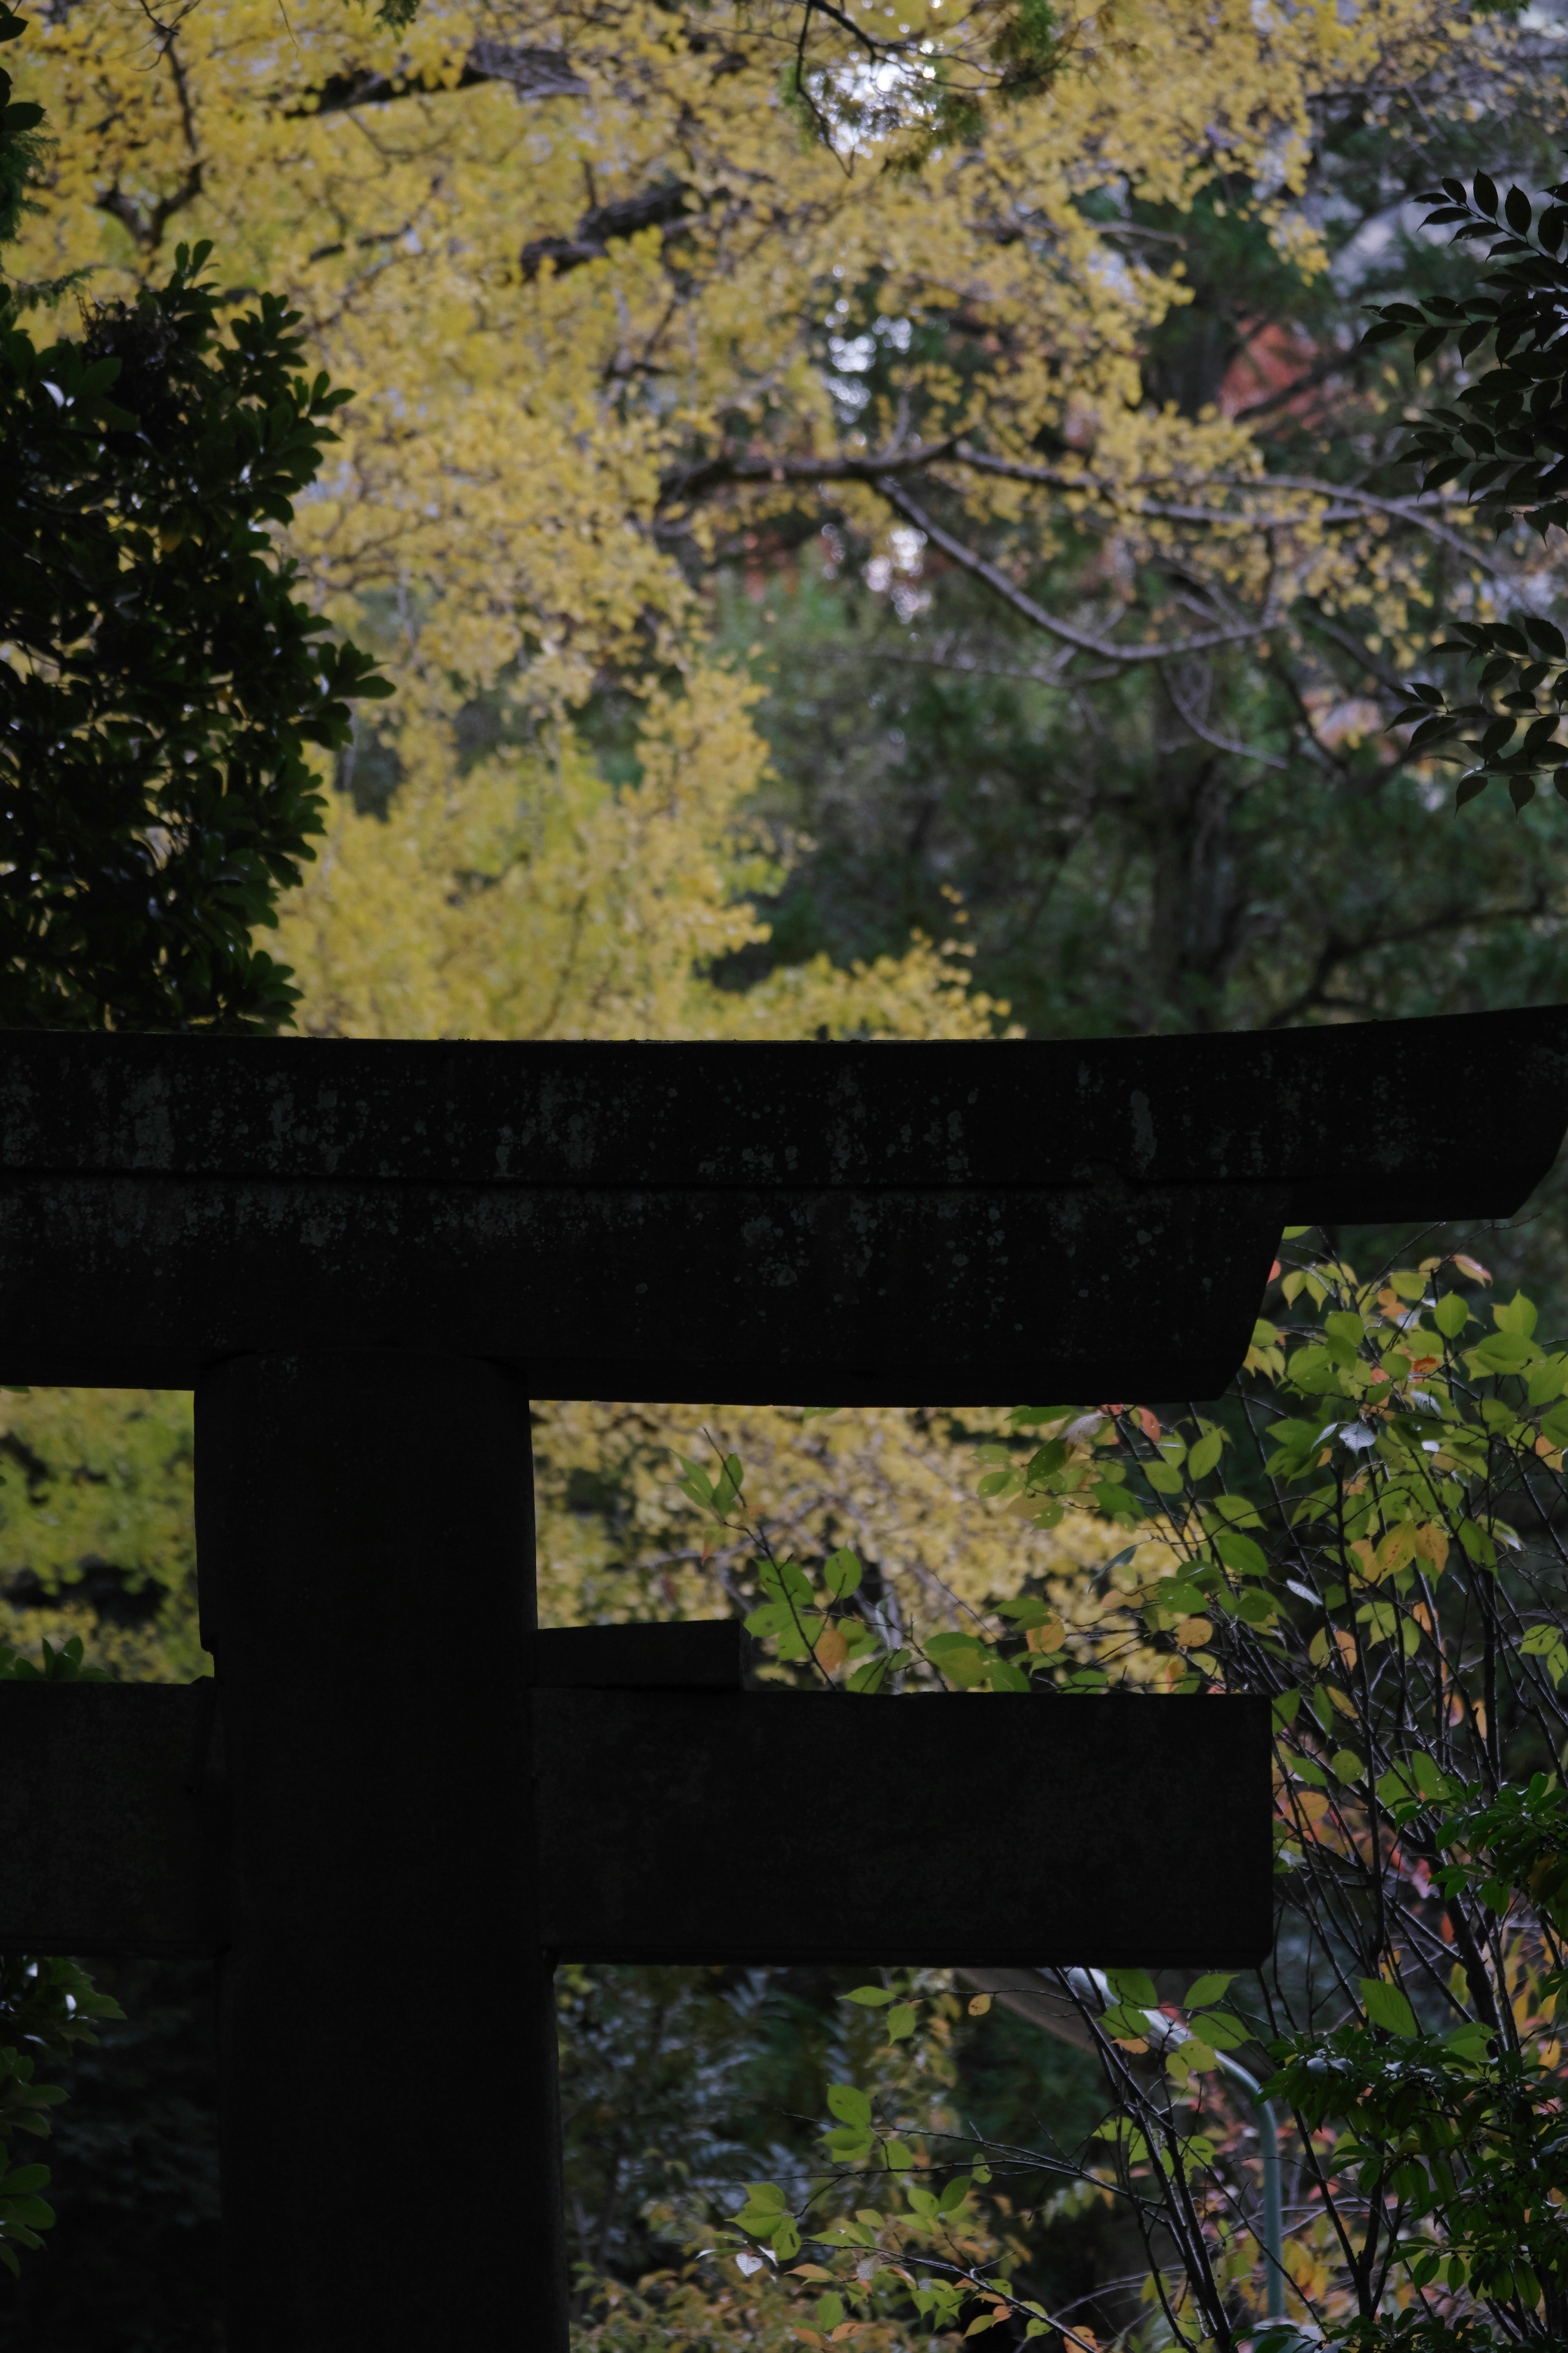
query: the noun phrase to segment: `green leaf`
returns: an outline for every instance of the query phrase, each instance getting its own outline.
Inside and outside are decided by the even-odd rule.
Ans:
[[[855,1670],[848,1679],[846,1687],[851,1694],[875,1694],[880,1690],[885,1682],[910,1663],[911,1654],[906,1648],[881,1654]]]
[[[1173,1466],[1163,1462],[1155,1461],[1142,1464],[1143,1472],[1150,1486],[1158,1493],[1171,1495],[1181,1493],[1184,1490],[1184,1481],[1183,1472]]]
[[[12,2225],[24,2224],[36,2229],[47,2229],[54,2225],[56,2219],[54,2210],[46,2202],[34,2197],[23,2197],[13,2200],[7,2197],[2,2202],[5,2211],[0,2219]]]
[[[1365,1769],[1363,1760],[1353,1751],[1344,1748],[1336,1752],[1331,1759],[1331,1769],[1342,1785],[1348,1785],[1363,1778]]]
[[[1211,1540],[1214,1549],[1224,1566],[1238,1574],[1261,1575],[1267,1573],[1268,1563],[1260,1547],[1249,1537],[1229,1528],[1218,1528],[1212,1533]]]
[[[47,2186],[51,2178],[50,2169],[47,2165],[35,2164],[16,2168],[0,2178],[0,2198],[12,2198],[34,2192]]]
[[[1109,1983],[1121,2002],[1133,2004],[1142,2009],[1152,2009],[1158,2006],[1159,1998],[1152,1977],[1144,1970],[1133,1968],[1110,1969],[1106,1973]]]
[[[758,1583],[762,1591],[771,1599],[803,1606],[811,1604],[814,1597],[811,1581],[795,1562],[786,1559],[782,1561],[764,1561],[758,1568]]]
[[[1443,1336],[1452,1339],[1458,1336],[1471,1319],[1467,1303],[1458,1293],[1450,1291],[1443,1295],[1433,1311],[1433,1321]]]
[[[1114,2039],[1138,2041],[1145,2038],[1149,2031],[1149,2021],[1146,2011],[1150,2006],[1130,2001],[1119,2001],[1111,2005],[1101,2016],[1099,2022],[1105,2033]]]
[[[1188,1472],[1194,1480],[1201,1479],[1213,1470],[1219,1460],[1224,1441],[1224,1433],[1216,1428],[1203,1435],[1190,1449],[1187,1460]]]
[[[879,2008],[888,2006],[899,1999],[896,1993],[881,1987],[865,1986],[852,1990],[839,1998],[868,2008]]]
[[[983,1497],[993,1498],[1021,1491],[1025,1482],[1023,1471],[1018,1469],[999,1470],[987,1472],[978,1482],[977,1493]]]
[[[739,1498],[744,1477],[743,1468],[740,1457],[731,1453],[725,1456],[720,1476],[713,1482],[710,1508],[716,1517],[720,1517],[731,1509]]]
[[[1406,2039],[1415,2039],[1420,2032],[1411,2005],[1403,1991],[1382,1979],[1363,1978],[1359,1983],[1366,2015],[1371,2023]]]
[[[1190,2020],[1194,2036],[1217,2052],[1239,2048],[1253,2039],[1252,2031],[1243,2021],[1226,2012],[1209,2010]]]
[[[799,2231],[793,2218],[784,2218],[771,2233],[770,2244],[774,2254],[781,2260],[787,2260],[799,2253],[801,2246]]]
[[[918,2021],[918,2007],[912,2003],[900,2003],[889,2011],[887,2029],[889,2041],[903,2039],[913,2033]]]
[[[872,2116],[871,2104],[868,2094],[854,2085],[837,2082],[827,2088],[826,2104],[830,2113],[842,2122],[864,2127],[869,2127]]]
[[[1256,1504],[1247,1497],[1231,1493],[1220,1493],[1205,1500],[1203,1510],[1205,1526],[1222,1525],[1239,1529],[1261,1527],[1262,1521]]]
[[[1212,2004],[1223,1999],[1235,1978],[1235,1972],[1206,1974],[1196,1979],[1187,1991],[1184,2005],[1188,2010]]]
[[[1384,1805],[1390,1807],[1418,1803],[1421,1794],[1407,1764],[1400,1763],[1392,1767],[1379,1778],[1375,1785],[1376,1795]]]
[[[1467,1517],[1461,1521],[1458,1532],[1460,1543],[1468,1556],[1479,1566],[1496,1570],[1496,1552],[1490,1538],[1472,1519]]]
[[[823,1577],[828,1591],[836,1599],[846,1599],[858,1590],[862,1580],[862,1565],[853,1550],[844,1547],[832,1553],[824,1564]]]
[[[972,1689],[988,1675],[993,1662],[993,1654],[988,1645],[974,1636],[950,1632],[931,1636],[926,1644],[927,1654],[946,1679],[962,1689]]]
[[[1473,1372],[1505,1375],[1519,1371],[1539,1354],[1532,1343],[1517,1332],[1500,1331],[1489,1335],[1466,1353],[1466,1362]]]

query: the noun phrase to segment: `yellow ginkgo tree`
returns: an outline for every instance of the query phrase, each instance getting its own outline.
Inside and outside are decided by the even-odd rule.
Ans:
[[[834,516],[872,537],[910,533],[1044,639],[1061,666],[1144,670],[1288,633],[1298,599],[1373,598],[1391,649],[1426,635],[1421,548],[1454,525],[1447,505],[1266,472],[1247,426],[1147,403],[1140,356],[1157,322],[1187,298],[1180,263],[1143,237],[1138,206],[1183,203],[1216,177],[1252,184],[1279,249],[1309,271],[1323,255],[1294,195],[1321,107],[1349,90],[1375,111],[1411,87],[1461,103],[1466,71],[1500,104],[1519,68],[1510,26],[1457,18],[1435,0],[1371,0],[1362,7],[1070,5],[1029,18],[1001,0],[912,0],[889,7],[429,1],[400,29],[342,0],[207,0],[178,16],[118,0],[86,0],[34,24],[21,88],[44,101],[58,145],[37,178],[24,266],[37,279],[88,269],[95,296],[121,295],[162,269],[172,239],[210,236],[226,286],[279,291],[300,311],[310,353],[356,391],[337,449],[287,533],[318,610],[371,633],[400,690],[392,727],[405,784],[390,828],[437,892],[464,712],[480,696],[510,718],[500,740],[548,746],[473,786],[465,824],[487,836],[475,873],[493,876],[552,761],[582,847],[548,851],[587,871],[618,825],[668,873],[693,846],[651,826],[665,742],[709,734],[725,691],[703,677],[710,568],[749,532],[795,533]],[[542,948],[540,978],[492,959],[498,923],[469,910],[461,953],[442,921],[409,956],[445,976],[418,1026],[555,1035],[666,1020],[680,1034],[748,1034],[737,1008],[682,1008],[644,971],[609,983],[600,958],[575,1009],[549,1014],[562,965]],[[347,824],[332,842],[350,936],[321,939],[321,895],[290,927],[318,938],[310,1022],[384,1027],[395,986],[353,932],[384,880]],[[617,818],[585,814],[594,789],[570,743],[576,716],[605,686],[645,702],[643,779]],[[756,1018],[764,1029],[845,1027],[845,983],[822,978]],[[738,871],[717,901],[689,876],[675,930],[746,932]],[[1069,596],[1042,596],[1032,573],[1068,538],[1098,551]],[[871,304],[885,331],[875,385],[859,381],[839,348]],[[921,950],[897,1029],[921,1031],[943,993]],[[734,807],[757,764],[732,708]],[[558,943],[577,884],[531,908]],[[853,1018],[878,1028],[890,973]]]

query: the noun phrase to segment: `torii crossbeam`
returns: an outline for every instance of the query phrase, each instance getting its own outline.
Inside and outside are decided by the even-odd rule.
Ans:
[[[1268,1730],[1262,1704],[973,1705],[955,1694],[875,1708],[743,1691],[734,1628],[534,1632],[528,1395],[891,1402],[1215,1394],[1243,1355],[1281,1222],[1510,1213],[1550,1163],[1568,1113],[1568,1014],[1555,1011],[1262,1037],[978,1047],[531,1047],[13,1036],[0,1039],[0,1379],[196,1388],[200,1602],[216,1686],[0,1686],[0,1949],[220,1955],[221,2127],[229,2353],[458,2353],[564,2342],[551,1967],[567,1957],[1247,1964],[1270,1941]],[[448,2188],[437,2229],[408,2223],[409,2188],[440,2168]]]

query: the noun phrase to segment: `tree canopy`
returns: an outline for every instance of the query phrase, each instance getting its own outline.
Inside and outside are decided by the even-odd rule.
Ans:
[[[305,747],[335,745],[348,731],[348,696],[390,693],[373,662],[292,597],[297,567],[277,560],[270,534],[319,470],[331,417],[350,396],[296,370],[299,315],[270,293],[221,337],[216,289],[200,278],[210,247],[180,245],[169,280],[86,308],[85,334],[38,347],[21,321],[28,301],[55,302],[89,274],[72,269],[31,286],[0,283],[0,543],[6,559],[0,607],[0,1019],[9,1025],[277,1028],[298,993],[253,939],[281,885],[296,882],[321,815]],[[26,174],[47,165],[39,105],[8,100],[10,77],[0,78],[0,242],[14,238],[27,210]],[[26,20],[0,14],[0,41],[18,38]]]
[[[698,926],[726,997],[781,962],[900,963],[912,930],[949,936],[948,883],[970,900],[980,984],[1038,1029],[1272,1020],[1493,997],[1523,957],[1532,989],[1555,985],[1554,866],[1491,826],[1463,848],[1426,824],[1436,771],[1386,720],[1444,606],[1487,625],[1512,597],[1518,561],[1475,536],[1463,493],[1399,471],[1407,382],[1355,356],[1347,327],[1363,283],[1430,266],[1400,206],[1432,177],[1434,125],[1535,154],[1556,130],[1562,98],[1548,34],[1402,0],[1358,11],[1062,12],[1014,73],[1006,10],[519,10],[426,9],[401,30],[324,0],[300,17],[225,5],[153,27],[93,5],[39,27],[33,74],[61,142],[37,184],[27,267],[124,295],[151,279],[172,237],[211,236],[226,280],[276,288],[299,312],[312,357],[358,390],[332,462],[285,537],[319,612],[373,640],[400,688],[395,716],[359,729],[341,780],[399,831],[446,958],[451,912],[526,861],[493,831],[471,864],[428,812],[486,804],[487,770],[568,771],[574,744],[616,793],[640,782],[643,738],[688,701],[691,733],[731,690],[705,677],[763,647],[762,725],[785,789],[769,786],[761,749],[731,757],[768,830],[772,877],[735,860],[721,894],[756,904],[774,941]],[[845,703],[882,790],[843,815],[835,764],[800,755]],[[385,854],[345,821],[331,874],[374,896]],[[480,1026],[575,1018],[506,986]],[[347,944],[310,1025],[380,1018],[352,1010]],[[751,1018],[705,997],[679,1017],[708,1035]]]

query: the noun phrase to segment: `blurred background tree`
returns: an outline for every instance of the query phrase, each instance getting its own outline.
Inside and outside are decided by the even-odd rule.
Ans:
[[[1448,616],[1552,596],[1549,564],[1468,530],[1460,493],[1422,495],[1396,459],[1416,381],[1407,359],[1355,348],[1368,299],[1458,284],[1469,265],[1420,228],[1413,194],[1467,162],[1545,177],[1563,100],[1555,17],[1457,16],[1420,0],[1323,12],[1057,12],[1052,37],[1006,98],[994,92],[1001,5],[822,12],[426,8],[401,32],[326,0],[282,26],[260,0],[205,8],[159,30],[101,2],[40,26],[31,78],[61,136],[36,185],[27,266],[131,293],[175,235],[211,234],[236,279],[275,286],[301,311],[310,349],[358,390],[334,463],[286,534],[321,610],[374,642],[401,691],[381,724],[361,722],[338,781],[437,868],[419,965],[449,960],[453,892],[473,914],[506,872],[513,934],[562,935],[575,900],[525,888],[542,798],[583,831],[583,792],[637,790],[653,744],[709,734],[727,664],[751,665],[765,697],[724,722],[735,823],[764,855],[722,877],[734,924],[700,926],[689,946],[729,995],[825,955],[840,970],[950,936],[960,893],[976,984],[1034,1033],[1258,1023],[1505,1001],[1556,989],[1559,881],[1550,818],[1433,825],[1445,782],[1388,722],[1392,691]],[[483,1034],[576,1034],[542,980],[485,1009]],[[402,1026],[327,982],[307,1027]],[[693,1033],[668,996],[607,1013],[652,1035]],[[695,1034],[756,1034],[751,1016],[702,1000]],[[463,1029],[472,997],[418,1017]]]

